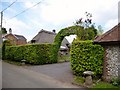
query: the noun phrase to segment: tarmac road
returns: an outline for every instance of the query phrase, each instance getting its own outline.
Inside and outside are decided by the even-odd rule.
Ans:
[[[37,72],[23,68],[24,67],[12,65],[5,62],[2,62],[2,88],[78,88],[77,86],[71,85],[65,83],[61,83],[61,82],[53,78]]]
[[[74,78],[74,76],[70,66],[70,62],[66,62],[62,63],[57,63],[53,64],[39,65],[28,66],[24,66],[24,68],[34,71],[44,74],[53,78],[62,82],[63,83],[67,83],[71,84]]]

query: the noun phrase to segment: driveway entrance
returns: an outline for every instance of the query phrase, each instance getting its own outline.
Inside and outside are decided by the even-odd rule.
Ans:
[[[62,82],[67,83],[71,83],[73,81],[74,77],[74,76],[71,69],[70,68],[70,62],[65,62],[63,63],[51,64],[45,65],[41,65],[37,66],[39,65],[35,66],[25,66],[24,68],[32,70],[46,75],[56,79]]]

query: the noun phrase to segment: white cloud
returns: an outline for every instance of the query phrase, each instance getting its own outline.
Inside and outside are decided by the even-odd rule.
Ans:
[[[26,35],[26,37],[30,39],[30,37],[34,37],[35,33],[37,33],[38,29],[36,31],[36,28],[42,28],[48,30],[55,29],[59,30],[63,28],[73,24],[74,21],[84,16],[84,14],[86,11],[92,13],[93,15],[93,22],[94,22],[98,25],[103,25],[103,28],[104,26],[106,30],[108,30],[116,24],[118,16],[118,2],[119,0],[82,0],[43,0],[43,3],[42,3],[38,5],[34,8],[29,10],[27,13],[31,13],[26,15],[26,13],[24,13],[21,17],[22,19],[22,16],[26,17],[26,19],[21,21],[17,19],[17,17],[11,20],[11,22],[6,25],[7,28],[11,27],[12,28],[14,33],[19,34]],[[40,1],[41,0],[23,0],[24,4],[22,8],[24,8],[23,10],[32,6],[36,3]],[[28,30],[30,30],[30,35],[28,32]],[[9,13],[8,15],[10,15]],[[27,35],[28,33],[29,35]],[[19,18],[20,20],[20,17]]]
[[[116,25],[118,24],[118,19],[112,19],[108,21],[107,22],[105,25],[106,30],[110,30],[112,28]]]
[[[63,23],[65,23],[67,21],[72,21],[72,22],[81,16],[85,11],[84,12],[83,8],[79,8],[80,2],[80,0],[75,0],[73,3],[73,0],[59,0],[61,1],[53,0],[49,0],[52,2],[48,2],[48,6],[44,6],[42,7],[42,11],[39,13],[41,14],[43,19],[47,22],[50,22],[55,24],[56,25]],[[76,1],[78,2],[75,2]]]
[[[29,8],[33,7],[32,9],[36,9],[38,7],[35,6],[34,8],[33,6],[37,3],[33,2],[28,1],[24,2],[24,4],[25,8]]]
[[[46,6],[47,5],[42,5],[42,9],[40,10],[43,10],[39,12],[39,15],[41,15],[43,20],[47,21],[45,22],[55,23],[53,24],[58,25],[62,23],[66,23],[67,21],[72,22],[76,21],[75,20],[80,18],[83,17],[85,12],[87,11],[93,14],[93,18],[95,22],[103,23],[107,22],[105,21],[111,18],[114,18],[116,13],[117,16],[117,6],[118,0],[104,0],[106,1],[100,0],[102,1],[94,0],[66,0],[49,0],[47,1],[48,5]]]
[[[29,2],[25,2],[25,7],[28,8],[32,7],[34,4],[35,3]]]
[[[9,28],[13,29],[12,30],[12,33],[15,34],[23,35],[27,38],[29,37],[26,37],[28,33],[29,36],[29,33],[30,27],[25,23],[15,18],[10,21],[3,24],[3,25],[7,30],[9,34]]]

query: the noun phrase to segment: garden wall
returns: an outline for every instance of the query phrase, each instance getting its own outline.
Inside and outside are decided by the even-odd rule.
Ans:
[[[105,64],[103,77],[106,81],[110,81],[112,79],[120,76],[120,72],[119,74],[120,70],[119,72],[120,68],[120,46],[116,45],[112,46],[114,45],[108,45],[110,46],[106,46],[105,49],[105,55],[104,66]]]

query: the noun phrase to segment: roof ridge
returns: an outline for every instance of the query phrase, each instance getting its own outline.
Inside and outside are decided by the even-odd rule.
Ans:
[[[107,35],[115,30],[116,27],[117,29],[118,25],[117,23],[117,25],[113,27],[113,28],[109,30],[105,33],[104,33],[100,39],[99,40],[99,41],[105,37]],[[120,23],[119,22],[119,24],[120,24]]]
[[[14,34],[14,35],[23,36],[23,35]]]
[[[43,29],[42,28],[40,32],[39,30],[39,33],[43,32],[43,31],[48,33],[55,34],[55,35],[57,34],[51,31],[48,31]]]

